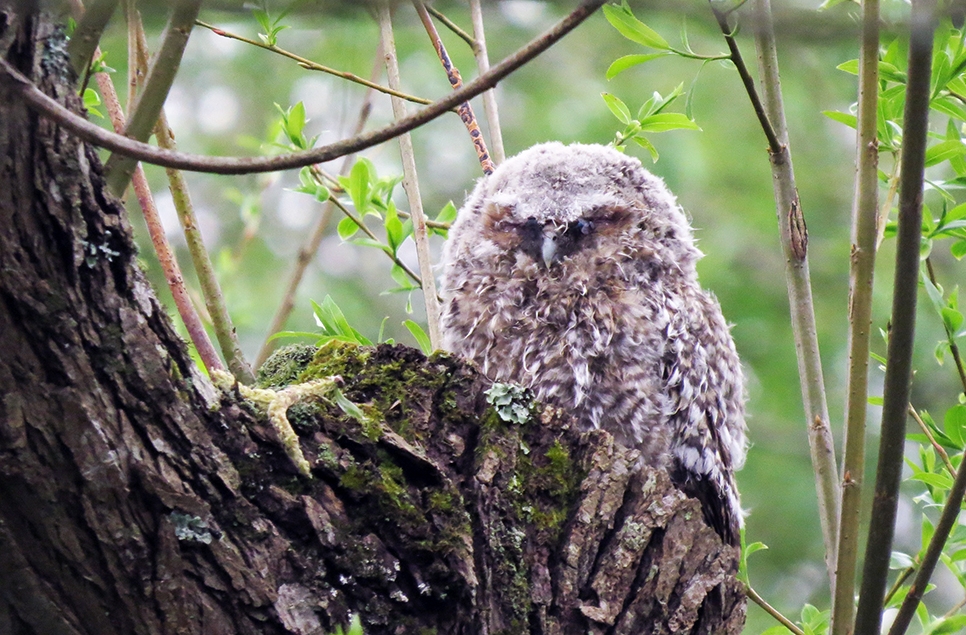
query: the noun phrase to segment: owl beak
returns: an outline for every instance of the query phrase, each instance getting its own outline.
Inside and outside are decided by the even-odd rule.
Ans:
[[[543,261],[548,268],[554,260],[557,252],[557,237],[553,234],[548,234],[543,235],[543,241],[541,251]]]

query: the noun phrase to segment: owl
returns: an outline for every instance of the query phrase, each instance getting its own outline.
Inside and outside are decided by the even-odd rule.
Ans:
[[[454,221],[443,255],[441,328],[444,348],[476,363],[489,379],[528,386],[539,401],[571,412],[582,429],[605,429],[620,443],[640,450],[640,463],[667,469],[677,487],[701,502],[706,521],[730,544],[737,544],[741,513],[733,472],[742,465],[746,450],[743,375],[729,328],[714,297],[699,286],[695,264],[702,254],[695,246],[689,221],[661,179],[644,169],[639,161],[607,146],[553,143],[535,146],[510,159],[479,182]]]

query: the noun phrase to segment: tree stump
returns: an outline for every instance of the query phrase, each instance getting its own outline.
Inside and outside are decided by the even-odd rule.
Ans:
[[[328,634],[359,615],[366,633],[521,634],[739,633],[744,621],[744,598],[736,574],[739,554],[704,523],[699,504],[674,488],[663,470],[635,469],[637,455],[602,432],[579,433],[564,413],[535,410],[524,423],[505,422],[483,396],[490,384],[472,368],[442,353],[429,357],[402,346],[357,347],[331,342],[317,351],[297,350],[263,377],[269,385],[339,375],[345,397],[363,410],[353,417],[328,400],[302,401],[288,410],[314,478],[300,476],[262,413],[234,392],[220,393],[198,372],[135,262],[135,249],[123,207],[106,193],[96,152],[25,108],[0,85],[0,611],[0,634]],[[64,34],[51,15],[19,13],[7,5],[0,9],[0,54],[60,101],[80,111],[63,51]]]

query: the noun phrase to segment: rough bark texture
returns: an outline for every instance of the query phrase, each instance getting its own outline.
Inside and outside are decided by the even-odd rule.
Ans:
[[[704,524],[699,505],[673,488],[662,471],[634,471],[635,455],[602,433],[577,434],[562,413],[538,412],[525,424],[505,423],[484,400],[485,381],[472,368],[444,355],[429,358],[404,347],[357,348],[331,343],[316,353],[296,350],[263,377],[267,385],[338,374],[345,380],[343,391],[366,415],[355,419],[325,400],[296,404],[289,411],[315,478],[299,477],[262,413],[235,394],[219,394],[198,373],[137,266],[125,210],[105,193],[97,155],[4,94],[0,83],[0,634],[327,633],[360,613],[367,633],[739,633],[744,620],[744,599],[734,575],[739,555]],[[0,3],[0,54],[58,98],[76,109],[62,33],[47,16],[26,17]]]

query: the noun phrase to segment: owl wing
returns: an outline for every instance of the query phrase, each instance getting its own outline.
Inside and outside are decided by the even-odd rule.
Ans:
[[[742,520],[734,473],[744,461],[745,437],[743,379],[739,360],[729,331],[715,299],[699,289],[683,302],[688,310],[674,311],[669,328],[667,346],[662,362],[669,412],[671,471],[672,480],[687,494],[699,500],[706,520],[728,544],[738,545]]]

